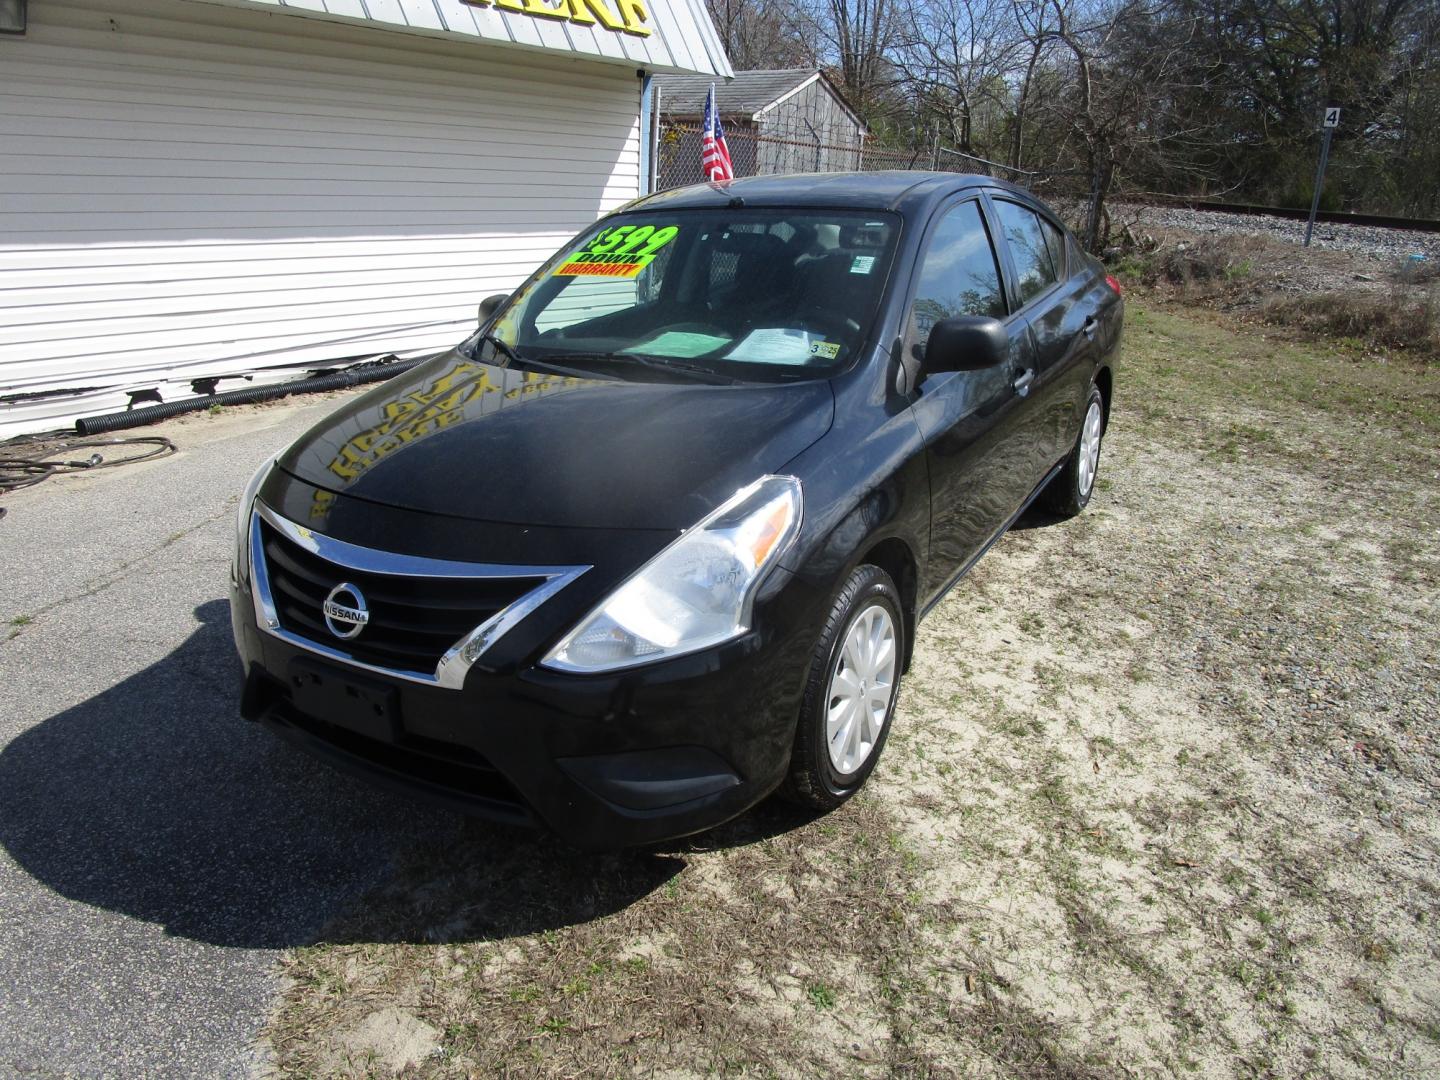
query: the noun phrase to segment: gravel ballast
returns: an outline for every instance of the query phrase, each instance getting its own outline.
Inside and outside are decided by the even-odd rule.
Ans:
[[[1111,211],[1112,220],[1117,224],[1132,223],[1132,230],[1177,229],[1203,235],[1266,236],[1300,246],[1303,242],[1306,223],[1299,220],[1184,208],[1116,204]],[[1315,249],[1347,252],[1365,256],[1376,262],[1398,266],[1416,253],[1429,260],[1440,260],[1440,233],[1436,233],[1317,221],[1310,246]]]

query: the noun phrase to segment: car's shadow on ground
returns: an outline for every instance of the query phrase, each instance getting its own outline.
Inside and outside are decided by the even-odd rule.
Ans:
[[[1009,531],[1016,532],[1021,532],[1040,528],[1044,528],[1064,522],[1067,518],[1042,507],[1037,502],[1029,506],[1011,526]]]
[[[472,822],[337,774],[237,717],[238,665],[230,642],[228,605],[218,599],[195,609],[201,626],[171,654],[112,688],[25,731],[0,752],[0,846],[36,880],[66,898],[163,926],[171,936],[231,947],[290,947],[316,940],[453,940],[530,933],[601,916],[635,903],[680,871],[687,850],[749,843],[808,820],[797,812],[767,806],[697,840],[650,851],[588,856],[538,833]]]

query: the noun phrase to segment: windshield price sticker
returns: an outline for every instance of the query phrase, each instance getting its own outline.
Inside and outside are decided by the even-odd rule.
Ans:
[[[621,225],[601,232],[591,243],[589,247],[570,256],[552,272],[556,276],[593,276],[634,278],[653,261],[658,253],[679,234],[678,226],[655,227],[648,225]]]

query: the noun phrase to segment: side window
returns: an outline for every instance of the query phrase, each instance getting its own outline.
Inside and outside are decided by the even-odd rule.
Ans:
[[[1029,209],[1008,201],[996,199],[994,203],[1005,239],[1013,259],[1018,279],[1019,302],[1023,305],[1058,280],[1040,218]]]
[[[921,359],[930,330],[938,320],[960,316],[986,316],[1003,318],[1006,313],[994,250],[977,202],[971,200],[950,210],[935,230],[923,259],[909,318],[909,345],[912,355]]]
[[[1064,281],[1068,275],[1067,270],[1066,253],[1067,247],[1064,234],[1055,224],[1041,215],[1040,220],[1046,243],[1057,278]]]

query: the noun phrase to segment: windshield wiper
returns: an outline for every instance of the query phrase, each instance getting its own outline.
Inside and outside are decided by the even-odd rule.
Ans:
[[[597,377],[596,372],[557,363],[548,359],[527,356],[519,360],[518,364],[506,365],[517,370],[530,369],[540,369],[568,376],[586,379],[593,379]],[[613,379],[618,377],[607,373],[598,373],[599,377]]]
[[[568,376],[584,378],[592,378],[595,373],[555,363],[549,360],[520,355],[514,348],[491,332],[487,331],[479,336],[479,340],[483,341],[491,345],[495,352],[503,355],[507,361],[504,367],[515,370],[540,369]]]
[[[487,330],[479,335],[481,340],[491,345],[493,350],[503,354],[510,363],[521,363],[520,358],[514,349],[507,343],[491,331]]]
[[[629,364],[655,370],[684,373],[706,382],[717,385],[733,385],[742,381],[707,367],[668,359],[660,359],[633,353],[609,352],[605,353],[573,353],[551,354],[570,360],[585,362],[603,362]]]

